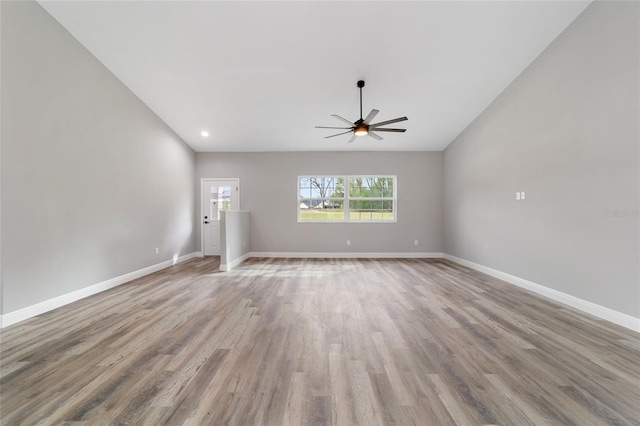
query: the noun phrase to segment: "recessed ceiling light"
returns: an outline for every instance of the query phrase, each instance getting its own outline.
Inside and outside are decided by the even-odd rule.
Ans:
[[[208,137],[209,135],[208,131],[202,131],[201,134],[204,137]]]

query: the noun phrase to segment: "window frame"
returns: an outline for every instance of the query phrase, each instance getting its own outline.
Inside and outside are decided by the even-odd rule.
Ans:
[[[308,223],[312,224],[327,223],[388,223],[397,223],[398,215],[398,195],[397,191],[398,181],[397,175],[377,175],[373,174],[341,175],[336,174],[334,175],[298,175],[296,182],[296,198],[297,202],[296,207],[297,208],[296,215],[298,223]],[[338,220],[306,220],[301,218],[301,211],[300,206],[303,200],[318,200],[339,201],[343,203],[344,207],[344,219]],[[349,193],[349,188],[350,180],[357,178],[389,178],[393,179],[393,193],[392,197],[351,197]],[[300,190],[301,179],[310,179],[313,178],[328,178],[343,179],[345,188],[343,198],[331,197],[301,197]],[[360,200],[373,201],[392,201],[392,207],[393,219],[386,220],[382,219],[371,219],[367,220],[359,219],[350,219],[349,201],[362,201]]]

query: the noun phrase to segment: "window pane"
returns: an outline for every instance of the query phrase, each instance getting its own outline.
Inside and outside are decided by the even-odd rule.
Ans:
[[[374,200],[370,201],[364,200],[349,200],[350,213],[349,218],[355,221],[369,221],[394,220],[393,205],[393,201],[389,200]]]
[[[327,201],[325,205],[324,210],[326,220],[344,220],[344,201],[340,200],[325,200]]]
[[[300,199],[299,216],[300,220],[321,221],[344,220],[344,200],[326,199]]]
[[[367,180],[367,184],[370,189],[369,196],[372,197],[383,197],[382,183],[384,179],[382,178],[378,178],[372,177],[365,180]]]
[[[310,182],[309,178],[300,178],[299,181],[299,197],[302,198],[307,198],[311,197],[310,188]]]
[[[308,220],[309,218],[308,212],[309,210],[309,206],[310,204],[308,199],[302,199],[302,197],[299,201],[298,214],[298,218],[301,220]]]
[[[394,179],[392,178],[383,178],[383,197],[393,197]]]
[[[354,198],[365,198],[374,197],[378,198],[385,197],[393,198],[393,178],[373,177],[374,176],[365,177],[353,177],[349,179],[349,197]]]
[[[337,198],[344,198],[345,194],[345,185],[344,178],[336,178],[333,193],[329,195],[330,197]]]
[[[231,210],[231,187],[227,186],[222,186],[218,188],[218,210]]]
[[[370,201],[360,200],[355,200],[349,201],[349,207],[350,213],[349,218],[352,220],[371,220],[371,206]]]
[[[300,178],[300,192],[304,197],[320,198],[333,197],[338,190],[339,184],[343,180],[336,177],[312,177],[308,178]],[[340,193],[339,197],[343,197]]]
[[[358,177],[356,178],[350,178],[349,181],[349,197],[364,197],[366,192],[366,188],[363,187],[363,179]]]
[[[393,201],[388,200],[390,201],[384,200],[382,205],[381,216],[380,220],[393,220],[395,219],[395,215],[393,209]]]

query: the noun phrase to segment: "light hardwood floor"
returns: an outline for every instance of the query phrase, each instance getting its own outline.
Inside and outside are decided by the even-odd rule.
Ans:
[[[640,424],[640,335],[552,302],[495,279],[444,260],[355,260],[251,259],[230,272],[218,273],[216,258],[195,259],[9,327],[1,332],[0,416],[3,425],[56,424],[84,424],[201,425],[205,424],[270,425],[437,425],[460,424],[557,425]]]

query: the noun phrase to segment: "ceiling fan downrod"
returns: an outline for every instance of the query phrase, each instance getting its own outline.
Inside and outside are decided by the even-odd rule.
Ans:
[[[360,94],[360,120],[364,119],[363,118],[362,113],[362,89],[365,85],[365,81],[363,80],[359,80],[357,83],[357,87],[359,88]]]

